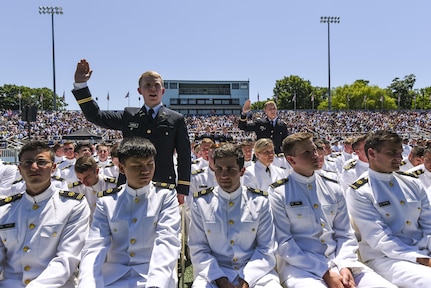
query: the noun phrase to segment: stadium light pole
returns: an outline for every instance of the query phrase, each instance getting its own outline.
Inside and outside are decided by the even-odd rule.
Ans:
[[[56,83],[55,62],[55,53],[54,22],[54,14],[63,14],[62,7],[55,7],[39,6],[39,14],[50,14],[51,16],[52,30],[52,53],[53,73],[53,94],[54,92],[53,99],[53,110],[55,111],[57,110]]]
[[[328,109],[332,111],[331,86],[330,67],[330,24],[333,23],[340,23],[340,17],[327,16],[323,16],[320,18],[320,22],[323,23],[327,23],[328,35]]]

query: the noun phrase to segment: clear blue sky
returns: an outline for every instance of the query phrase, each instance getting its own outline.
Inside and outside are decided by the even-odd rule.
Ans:
[[[276,81],[286,76],[295,75],[310,81],[312,85],[326,87],[328,82],[327,49],[327,24],[320,24],[320,16],[341,16],[341,24],[331,24],[331,83],[333,87],[350,84],[359,79],[369,80],[371,85],[386,87],[397,77],[401,78],[412,73],[416,75],[416,89],[431,86],[430,40],[429,33],[431,26],[431,1],[379,0],[350,1],[346,0],[259,0],[219,0],[215,1],[197,0],[126,0],[120,1],[70,0],[66,1],[42,0],[2,0],[0,4],[0,23],[2,39],[0,47],[0,85],[13,84],[31,87],[52,87],[51,15],[39,15],[39,6],[63,6],[64,15],[55,15],[56,80],[57,93],[61,96],[65,92],[68,109],[75,110],[79,108],[71,93],[74,71],[78,60],[86,57],[94,71],[89,85],[94,97],[98,96],[101,109],[108,109],[107,97],[110,93],[109,110],[121,110],[129,104],[125,96],[130,91],[130,106],[143,105],[142,100],[138,103],[137,80],[141,73],[147,70],[157,70],[168,80],[250,80],[250,99],[256,102],[258,93],[261,101],[271,96]]]

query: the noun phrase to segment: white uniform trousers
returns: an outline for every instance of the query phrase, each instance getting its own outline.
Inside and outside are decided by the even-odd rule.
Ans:
[[[328,288],[324,280],[309,272],[298,268],[293,266],[289,266],[290,273],[289,271],[290,276],[282,285],[286,288],[311,288],[309,287],[318,288]],[[386,280],[381,276],[376,273],[367,267],[362,268],[353,268],[353,275],[357,288],[397,288],[397,286],[393,285]],[[338,271],[339,270],[335,267],[331,269]]]
[[[268,274],[262,277],[256,282],[255,286],[249,288],[281,288],[278,275],[275,273],[273,274]],[[219,288],[215,282],[208,282],[205,278],[201,276],[197,276],[193,282],[192,288]],[[232,281],[231,279],[230,279],[232,283],[236,285],[239,281],[238,277]]]
[[[431,267],[426,266],[408,261],[405,261],[397,259],[393,259],[386,257],[381,257],[368,261],[367,264],[375,271],[381,275],[393,284],[403,288],[408,288],[412,287],[417,288],[427,288],[431,287]]]

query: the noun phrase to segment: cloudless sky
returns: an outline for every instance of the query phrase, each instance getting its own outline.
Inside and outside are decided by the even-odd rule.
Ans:
[[[98,0],[1,0],[0,5],[0,85],[12,84],[34,88],[45,87],[53,89],[51,15],[39,15],[39,6],[62,6],[64,15],[54,15],[55,31],[56,80],[57,94],[61,97],[65,90],[67,109],[74,110],[80,109],[72,94],[74,72],[78,61],[85,57],[90,63],[94,73],[88,84],[94,97],[98,97],[101,109],[121,110],[126,106],[138,106],[144,104],[136,90],[139,76],[146,70],[156,70],[167,80],[250,80],[250,99],[255,102],[259,93],[261,101],[272,97],[275,81],[294,74],[316,86],[328,87],[327,24],[320,23],[320,16],[340,16],[341,22],[330,26],[331,50],[331,87],[350,84],[359,79],[369,80],[370,84],[385,88],[397,77],[401,79],[410,74],[414,74],[417,80],[414,88],[431,87],[430,38],[431,18],[431,0],[363,0],[359,1],[347,0],[212,0]],[[124,97],[129,91],[131,96],[129,100]],[[109,104],[106,98],[109,91]]]

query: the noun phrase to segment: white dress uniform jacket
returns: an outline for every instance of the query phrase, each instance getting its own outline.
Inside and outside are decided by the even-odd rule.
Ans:
[[[8,163],[4,163],[4,162],[0,160],[0,188],[5,188],[12,184],[15,181],[19,174],[19,171],[16,165]]]
[[[221,277],[227,277],[230,282],[234,283],[239,277],[243,279],[252,287],[256,285],[262,277],[271,276],[278,282],[278,276],[274,270],[275,266],[275,256],[276,246],[274,240],[274,229],[272,215],[267,197],[262,195],[268,193],[258,190],[250,190],[244,186],[231,193],[227,193],[218,186],[195,193],[192,211],[192,221],[190,229],[189,245],[195,278],[193,287],[207,287],[209,282],[215,286],[212,282]]]
[[[97,203],[92,225],[83,250],[80,268],[79,288],[104,287],[146,287],[175,288],[177,284],[176,270],[181,245],[179,237],[180,227],[180,217],[176,192],[172,184],[150,184],[137,190],[126,185],[100,193],[100,197]]]
[[[360,231],[362,239],[359,245],[361,257],[365,261],[376,258],[385,257],[416,262],[416,258],[421,257],[428,258],[431,250],[431,207],[424,187],[419,181],[411,176],[395,173],[379,173],[370,169],[367,173],[347,190],[347,202],[352,219]]]
[[[267,167],[257,160],[256,162],[249,167],[247,167],[245,172],[243,176],[243,185],[265,191],[268,191],[269,185],[270,185],[280,179],[282,179],[288,176],[287,170],[275,166],[271,164]]]
[[[343,191],[345,193],[349,186],[357,180],[358,180],[361,175],[368,170],[369,164],[366,162],[362,161],[358,159],[352,159],[345,163],[345,164],[343,168],[343,171],[340,178]]]
[[[421,164],[419,165],[414,167],[406,171],[407,173],[411,173],[417,176],[426,189],[430,187],[431,187],[431,171],[427,170],[424,165],[425,164]]]
[[[80,260],[80,255],[88,229],[88,223],[90,211],[83,195],[68,191],[64,192],[59,190],[52,184],[48,189],[41,194],[33,197],[26,193],[20,194],[1,200],[0,213],[0,272],[4,274],[4,278],[0,283],[0,287],[10,288],[21,287],[74,287],[74,272]]]
[[[279,257],[277,266],[282,284],[291,276],[295,278],[308,277],[312,274],[317,279],[321,279],[328,269],[336,267],[339,271],[343,268],[361,268],[366,267],[358,261],[356,252],[358,245],[351,226],[345,200],[338,183],[334,180],[315,173],[310,177],[306,177],[294,172],[289,177],[273,184],[269,192],[272,211],[273,211]]]

